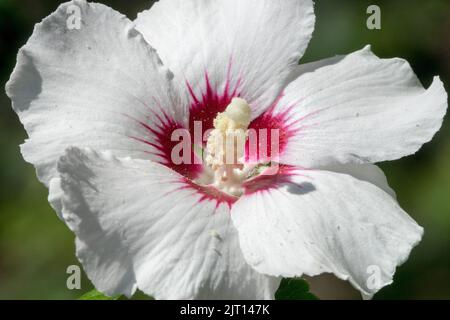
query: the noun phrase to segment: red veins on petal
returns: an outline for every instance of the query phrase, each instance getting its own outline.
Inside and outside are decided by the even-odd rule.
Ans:
[[[170,116],[161,107],[159,112],[152,111],[151,121],[135,120],[150,133],[147,137],[130,137],[151,147],[148,153],[156,157],[158,162],[183,175],[182,181],[183,185],[182,189],[188,189],[201,196],[197,202],[214,201],[217,207],[224,203],[230,208],[239,198],[227,194],[212,186],[197,185],[193,180],[198,178],[203,169],[201,164],[194,164],[195,151],[191,149],[192,164],[175,164],[172,160],[172,150],[180,141],[172,141],[172,133],[178,129],[186,129],[183,124],[178,122]],[[268,161],[274,154],[272,147],[272,129],[278,129],[278,150],[281,155],[290,138],[302,129],[297,124],[309,115],[301,119],[292,121],[292,109],[298,106],[298,101],[280,112],[276,110],[283,95],[282,93],[267,111],[251,122],[249,129],[253,129],[257,136],[257,142],[256,155],[250,154],[249,141],[246,145],[246,161]],[[203,90],[196,94],[192,83],[186,83],[191,99],[189,110],[189,130],[192,142],[194,138],[194,123],[199,120],[202,124],[202,134],[213,127],[213,122],[219,112],[223,112],[234,97],[240,97],[239,89],[241,82],[239,78],[232,87],[231,83],[231,60],[230,62],[227,80],[223,89],[219,90],[212,84],[207,72],[205,72]],[[277,174],[263,174],[247,181],[243,185],[245,194],[253,194],[259,192],[264,192],[291,183],[291,179],[294,174],[294,168],[289,166],[281,165]],[[261,138],[260,129],[265,130],[266,134],[265,140]],[[266,155],[269,159],[261,159],[260,154]],[[260,150],[265,147],[265,153]]]
[[[199,185],[195,183],[188,179],[184,179],[180,182],[182,182],[184,186],[179,189],[192,190],[194,194],[199,194],[200,196],[198,203],[201,203],[207,201],[212,201],[216,203],[216,209],[222,204],[226,204],[230,208],[238,199],[237,197],[227,194],[223,192],[212,186],[205,186]]]
[[[196,95],[191,84],[187,82],[187,86],[192,100],[191,99],[189,122],[189,129],[192,135],[194,132],[194,121],[202,121],[203,134],[207,130],[213,128],[213,122],[219,112],[223,112],[230,103],[233,97],[240,97],[239,89],[240,81],[238,80],[234,88],[231,88],[230,70],[229,72],[228,79],[222,92],[218,92],[212,85],[207,72],[205,75],[205,88],[200,97]]]
[[[149,121],[135,120],[150,133],[151,138],[135,137],[130,137],[151,147],[151,150],[147,152],[155,156],[160,160],[158,162],[168,167],[190,179],[195,179],[202,171],[202,164],[197,164],[194,160],[195,155],[194,150],[191,150],[191,164],[174,164],[171,158],[172,150],[180,141],[172,141],[172,134],[175,129],[185,129],[184,125],[176,121],[165,112],[161,105],[158,112],[151,111],[155,120]],[[193,84],[187,83],[187,87],[191,97],[189,121],[189,132],[193,144],[194,142],[194,122],[199,120],[202,124],[202,135],[207,130],[213,127],[213,122],[218,113],[224,111],[233,98],[239,96],[238,88],[241,82],[238,79],[232,90],[231,85],[231,59],[230,61],[227,78],[224,89],[220,93],[212,84],[206,71],[205,74],[205,81],[202,92],[198,97],[194,92]]]
[[[187,163],[175,164],[172,160],[172,150],[180,141],[172,141],[172,133],[178,129],[184,129],[183,125],[177,122],[163,111],[158,114],[154,113],[155,120],[150,124],[140,121],[137,122],[148,131],[153,138],[152,141],[143,138],[135,137],[130,137],[145,144],[153,148],[148,153],[156,156],[159,160],[158,162],[187,177],[190,179],[195,179],[202,171],[202,166],[199,164],[194,164],[194,159],[195,155],[193,150],[191,150],[191,163]]]
[[[281,94],[267,111],[251,122],[249,128],[256,133],[257,141],[256,149],[252,149],[249,144],[255,141],[250,139],[247,142],[245,152],[245,157],[246,161],[253,161],[257,162],[266,161],[272,157],[277,155],[277,150],[273,150],[272,145],[273,142],[278,143],[278,151],[280,155],[286,146],[289,139],[298,132],[298,129],[294,127],[295,123],[291,121],[291,110],[297,105],[293,105],[276,114],[275,109],[283,95]],[[278,140],[276,136],[273,137],[277,142],[272,140],[273,131],[274,130],[278,130]]]

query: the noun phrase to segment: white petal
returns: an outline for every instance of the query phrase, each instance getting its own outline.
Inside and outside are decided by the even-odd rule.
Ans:
[[[237,233],[231,222],[229,203],[215,200],[187,182],[186,178],[162,165],[144,160],[118,159],[106,153],[99,154],[92,151],[70,148],[58,164],[58,170],[62,173],[61,186],[64,194],[62,199],[64,219],[77,236],[77,255],[91,280],[99,290],[108,294],[123,294],[131,295],[136,287],[158,299],[254,299],[273,298],[279,279],[258,274],[244,260],[238,244]]]
[[[248,192],[232,207],[232,219],[238,230],[241,247],[248,262],[258,271],[269,275],[291,277],[304,274],[312,276],[325,272],[330,272],[342,279],[348,280],[368,298],[382,287],[391,283],[396,267],[406,260],[412,248],[420,241],[423,230],[403,211],[392,197],[374,185],[365,181],[356,179],[348,175],[325,171],[305,170],[288,171],[282,180],[279,176],[273,188],[268,188],[267,180],[261,185],[265,188],[258,191],[256,186],[252,185],[252,192]]]
[[[318,169],[322,170],[329,171],[351,175],[355,178],[360,180],[369,182],[373,184],[379,188],[383,190],[394,198],[396,198],[396,194],[394,190],[390,187],[388,183],[387,178],[382,170],[378,166],[371,164],[332,164],[334,165],[325,166]]]
[[[447,107],[447,95],[441,81],[436,77],[428,90],[424,89],[405,60],[397,59],[379,59],[367,48],[326,64],[324,67],[304,73],[296,80],[290,83],[278,105],[266,117],[283,118],[284,122],[283,130],[288,137],[286,145],[282,146],[281,162],[310,168],[337,163],[361,163],[391,160],[415,153],[423,144],[429,141],[441,126]]]
[[[207,73],[213,89],[221,94],[228,88],[245,98],[251,105],[255,115],[266,109],[278,95],[289,73],[296,65],[308,45],[314,26],[313,4],[311,0],[160,0],[149,10],[139,14],[136,21],[138,30],[142,32],[149,43],[157,48],[162,60],[178,77],[190,83],[197,98],[206,93],[205,82],[205,73]]]
[[[22,152],[26,160],[35,165],[41,180],[47,185],[56,173],[56,161],[70,145],[87,146],[99,149],[114,150],[117,154],[143,158],[156,158],[150,154],[153,149],[147,144],[136,140],[132,137],[154,142],[156,138],[139,121],[150,125],[157,120],[155,114],[161,115],[162,111],[174,119],[180,119],[182,111],[175,109],[171,97],[170,73],[162,65],[155,52],[133,27],[133,23],[124,16],[101,4],[87,3],[81,0],[62,5],[52,14],[36,25],[33,34],[26,44],[19,52],[16,66],[6,87],[9,96],[13,102],[13,107],[27,131],[29,138],[22,147]],[[78,12],[75,8],[79,8],[81,22],[80,29],[69,29],[68,24],[73,27],[71,17]]]
[[[288,79],[288,83],[289,83],[295,80],[303,74],[313,72],[322,67],[335,64],[345,58],[345,56],[341,55],[337,55],[332,57],[312,62],[300,64],[295,67],[292,71]]]
[[[60,219],[63,220],[62,213],[62,204],[61,199],[63,195],[63,191],[61,188],[61,180],[58,176],[57,178],[53,178],[50,180],[48,188],[49,188],[48,201],[51,206],[57,214]]]

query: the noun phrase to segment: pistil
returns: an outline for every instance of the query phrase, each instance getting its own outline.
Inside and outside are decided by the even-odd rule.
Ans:
[[[231,195],[240,196],[242,193],[242,183],[245,179],[248,173],[243,161],[247,131],[251,118],[251,110],[249,105],[244,99],[238,98],[234,98],[223,113],[219,113],[214,121],[214,128],[211,132],[208,138],[206,150],[206,165],[211,168],[214,173],[213,181],[213,185],[219,189]]]

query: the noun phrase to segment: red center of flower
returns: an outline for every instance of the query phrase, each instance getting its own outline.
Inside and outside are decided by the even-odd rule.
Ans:
[[[172,140],[172,133],[178,129],[184,129],[184,124],[177,122],[163,110],[154,113],[152,119],[157,119],[149,123],[145,121],[138,121],[140,125],[147,130],[151,138],[137,137],[132,138],[149,146],[148,153],[152,155],[153,159],[184,176],[183,180],[187,188],[190,188],[201,195],[200,201],[213,200],[218,204],[227,203],[230,207],[238,198],[225,193],[211,185],[202,185],[197,183],[199,178],[205,171],[205,165],[194,163],[175,163],[172,158],[172,150],[180,142]],[[250,123],[249,128],[256,132],[257,140],[256,153],[252,154],[249,142],[245,144],[245,161],[254,161],[261,162],[270,160],[274,153],[272,142],[272,129],[278,129],[278,153],[282,153],[289,139],[296,131],[288,123],[290,119],[290,108],[280,114],[275,111],[281,99],[277,99],[268,110]],[[187,88],[191,98],[191,103],[189,109],[189,125],[185,130],[189,131],[191,137],[194,137],[194,122],[201,122],[203,132],[213,127],[214,120],[218,114],[224,112],[232,99],[241,95],[239,89],[240,81],[232,89],[229,80],[220,92],[213,87],[207,73],[205,73],[202,94],[196,94],[192,84],[187,83]],[[289,180],[290,172],[284,166],[282,170],[274,175],[266,175],[256,178],[254,176],[242,185],[245,194],[268,190],[277,186],[280,182]],[[191,152],[191,160],[196,157],[194,148]],[[265,157],[261,157],[261,149],[265,149]],[[262,134],[260,129],[264,129],[266,133]],[[203,148],[205,142],[203,139]]]

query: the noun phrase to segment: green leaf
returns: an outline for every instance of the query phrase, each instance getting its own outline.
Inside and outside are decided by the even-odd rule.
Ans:
[[[90,291],[81,296],[78,300],[118,300],[121,296],[119,295],[111,297],[109,297],[94,289]]]
[[[278,300],[318,300],[318,298],[312,294],[309,290],[309,284],[304,280],[300,278],[286,278],[282,280],[279,288],[275,294],[275,299]]]

